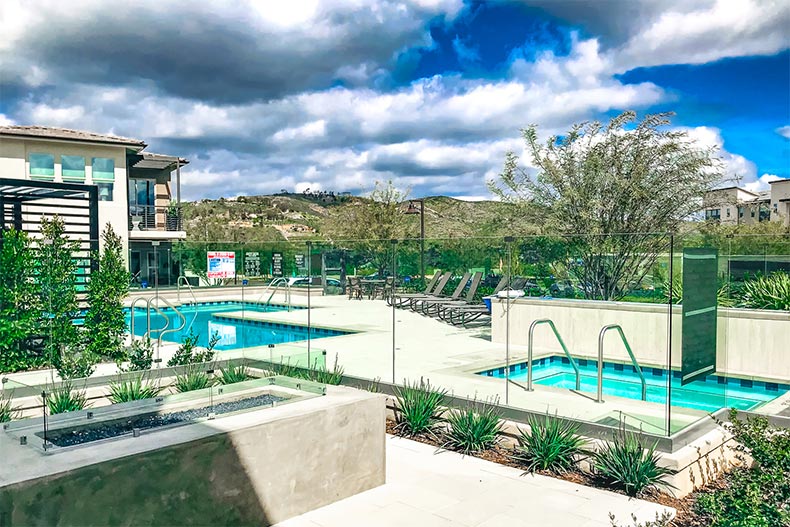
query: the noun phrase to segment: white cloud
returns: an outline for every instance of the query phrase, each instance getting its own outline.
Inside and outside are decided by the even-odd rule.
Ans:
[[[14,120],[2,113],[0,113],[0,126],[8,126],[16,124]]]
[[[788,139],[790,139],[790,125],[785,125],[787,126],[783,126],[776,129],[776,132],[780,135]]]
[[[743,185],[744,188],[752,192],[757,192],[767,190],[770,188],[770,182],[783,179],[783,178],[773,174],[768,174],[766,173],[761,176],[755,181]]]
[[[640,27],[625,44],[612,52],[612,59],[616,71],[621,72],[640,67],[673,64],[701,64],[729,57],[739,57],[755,55],[772,55],[790,47],[787,30],[790,25],[790,3],[785,0],[718,0],[711,5],[704,5],[689,11],[687,6],[662,12],[645,25]]]

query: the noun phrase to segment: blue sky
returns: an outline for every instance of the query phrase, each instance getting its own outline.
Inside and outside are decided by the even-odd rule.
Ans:
[[[409,0],[372,2],[296,0],[285,3],[248,0],[232,3],[140,0],[133,10],[116,9],[99,0],[6,0],[0,18],[0,124],[34,124],[84,129],[145,139],[151,150],[183,155],[192,161],[185,173],[185,196],[195,198],[309,189],[367,192],[377,180],[390,180],[415,195],[446,194],[470,199],[489,197],[485,182],[499,174],[506,151],[515,151],[529,169],[518,129],[534,122],[545,135],[561,133],[577,121],[608,118],[630,108],[640,113],[674,111],[673,123],[703,145],[716,147],[729,176],[739,176],[750,189],[764,189],[772,178],[790,176],[790,2],[768,0],[648,0],[473,2],[458,0]]]

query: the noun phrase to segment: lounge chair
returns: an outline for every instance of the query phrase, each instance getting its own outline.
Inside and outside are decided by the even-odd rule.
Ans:
[[[487,306],[483,304],[465,305],[457,304],[448,306],[439,313],[439,316],[445,321],[455,325],[460,325],[464,326],[481,318],[490,317],[490,312]],[[527,280],[522,278],[516,278],[511,280],[510,290],[517,290],[523,287]],[[503,290],[507,287],[507,277],[503,277],[491,295],[495,295]]]
[[[396,295],[393,298],[389,303],[398,307],[412,306],[415,300],[419,300],[427,298],[434,298],[441,294],[452,276],[452,273],[446,272],[441,276],[433,290],[427,293],[404,293]]]
[[[438,299],[430,301],[426,301],[422,303],[423,313],[430,316],[438,315],[449,306],[457,305],[470,305],[476,294],[482,278],[482,272],[477,272],[472,275],[471,281],[464,299]]]
[[[436,286],[439,280],[442,275],[441,271],[437,270],[432,278],[430,279],[422,293],[406,293],[393,295],[392,297],[386,299],[388,304],[391,305],[395,301],[395,297],[399,297],[401,296],[406,297],[414,295],[426,295],[431,293]]]
[[[426,314],[425,309],[426,304],[437,301],[448,300],[456,301],[460,297],[468,282],[471,274],[467,271],[462,277],[458,285],[450,297],[444,297],[440,295],[432,296],[429,295],[425,297],[415,300],[410,304],[413,311],[422,310],[424,314]]]

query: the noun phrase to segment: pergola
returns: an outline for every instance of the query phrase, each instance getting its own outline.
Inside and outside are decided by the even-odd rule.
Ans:
[[[28,180],[0,178],[0,243],[2,242],[3,232],[11,228],[29,233],[34,240],[40,238],[40,228],[42,218],[56,215],[63,219],[68,237],[79,242],[79,250],[73,256],[78,262],[78,274],[75,278],[75,283],[81,283],[96,264],[91,257],[99,248],[98,201],[98,188],[93,185],[87,185]]]

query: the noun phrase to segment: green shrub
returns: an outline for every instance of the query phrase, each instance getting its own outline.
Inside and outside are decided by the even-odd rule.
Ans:
[[[446,418],[448,424],[447,439],[444,446],[466,453],[476,452],[492,448],[498,442],[500,433],[503,425],[501,421],[501,413],[493,404],[473,403],[470,407],[463,409],[450,411]]]
[[[124,381],[120,380],[110,385],[108,397],[113,403],[121,403],[152,398],[157,396],[161,392],[162,388],[153,384],[149,383],[143,381],[143,374]]]
[[[435,428],[442,420],[442,410],[441,406],[447,393],[445,389],[437,389],[431,386],[429,382],[420,378],[419,382],[410,383],[405,380],[403,387],[395,387],[396,403],[395,409],[396,425],[396,430],[403,435],[412,436],[424,434],[434,435]]]
[[[65,381],[58,387],[54,387],[47,391],[46,404],[50,414],[57,414],[82,410],[89,406],[85,390],[75,390],[73,383],[69,381]]]
[[[125,371],[141,371],[150,370],[153,364],[153,344],[150,338],[144,339],[134,339],[132,342],[128,352],[128,359],[129,363],[126,369],[118,367]]]
[[[790,274],[782,272],[776,272],[768,276],[746,281],[743,285],[741,303],[744,307],[760,309],[790,310]]]
[[[64,346],[56,367],[59,374],[63,379],[80,379],[90,377],[96,369],[95,365],[99,362],[99,358],[86,348],[81,351],[77,351],[77,346]]]
[[[190,391],[203,389],[212,386],[213,382],[209,374],[197,365],[192,365],[187,367],[187,368],[183,374],[177,375],[174,385],[177,392],[182,393]]]
[[[584,448],[585,442],[583,438],[578,435],[578,424],[560,419],[554,416],[547,415],[541,418],[530,417],[527,423],[529,427],[528,432],[519,428],[519,435],[515,458],[525,464],[528,471],[547,471],[559,474],[570,470],[574,468],[580,455],[587,453]]]
[[[724,488],[702,493],[698,498],[695,508],[707,527],[762,527],[790,525],[790,439],[790,429],[772,427],[764,416],[749,417],[744,421],[738,419],[737,411],[733,409],[729,415],[730,423],[723,425],[734,435],[736,455],[743,465],[725,476],[727,484]],[[753,466],[746,468],[747,455],[753,460]]]
[[[612,441],[606,444],[592,456],[592,465],[594,474],[601,482],[616,489],[622,490],[629,496],[634,497],[648,488],[673,487],[663,479],[668,475],[674,474],[673,470],[658,465],[659,456],[655,451],[655,444],[648,448],[644,447],[638,437],[634,434],[621,431]]]
[[[0,398],[0,423],[8,422],[19,417],[19,410],[12,406],[12,401],[10,397],[3,394]]]
[[[205,349],[200,350],[197,345],[199,338],[199,334],[196,334],[190,329],[189,333],[183,337],[182,342],[176,352],[166,364],[171,367],[199,363],[210,362],[214,360],[216,353],[214,349],[221,339],[218,333],[214,332],[209,339],[208,345]]]
[[[221,384],[226,385],[245,381],[250,379],[253,377],[249,374],[249,370],[243,363],[238,365],[229,365],[225,368],[220,368],[220,374],[217,380]]]
[[[611,527],[667,527],[671,526],[674,517],[672,513],[668,512],[665,512],[660,515],[657,511],[655,514],[655,520],[647,520],[643,523],[638,521],[636,515],[632,513],[631,518],[632,523],[628,525],[622,525],[617,522],[614,514],[610,513],[609,518],[611,523]]]

